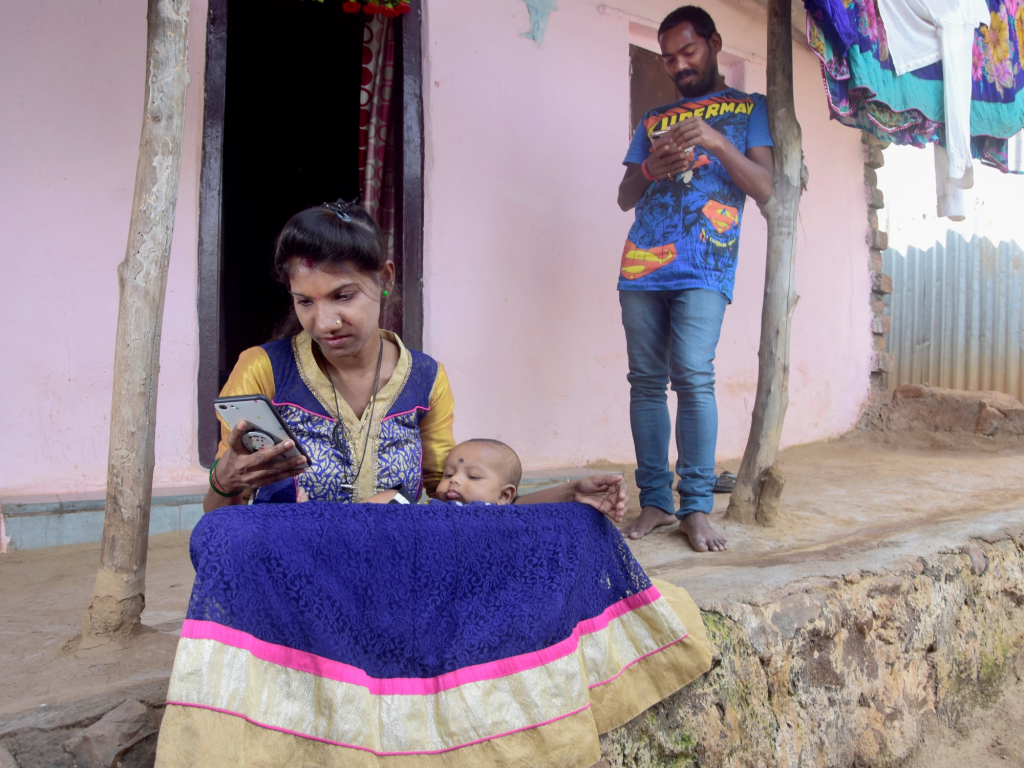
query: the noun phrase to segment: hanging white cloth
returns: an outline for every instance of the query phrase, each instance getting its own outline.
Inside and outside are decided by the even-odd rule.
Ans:
[[[970,189],[973,185],[973,165],[970,150],[970,120],[972,81],[972,53],[975,31],[980,24],[990,23],[991,15],[986,0],[879,0],[879,9],[886,32],[891,60],[898,76],[941,60],[943,64],[944,114],[946,146],[940,157],[940,147],[936,147],[936,171],[945,173],[935,178],[939,197],[939,209],[954,211],[950,218],[963,214],[962,194],[958,206],[954,189]]]
[[[955,35],[965,33],[973,44],[973,31],[981,24],[989,24],[992,18],[986,1],[982,0],[878,0],[879,8],[885,28],[891,60],[898,75],[935,63],[946,58],[941,39],[943,32],[951,32]]]
[[[953,221],[963,221],[966,217],[966,211],[964,189],[949,183],[948,178],[948,156],[945,148],[937,143],[934,146],[934,155],[936,182],[937,217],[946,217]]]
[[[1007,168],[1012,173],[1024,173],[1024,131],[1021,131],[1008,139],[1007,158]]]

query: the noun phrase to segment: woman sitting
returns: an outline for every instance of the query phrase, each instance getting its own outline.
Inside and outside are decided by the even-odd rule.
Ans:
[[[204,511],[241,503],[253,492],[256,502],[284,503],[302,500],[358,503],[382,491],[402,487],[416,499],[424,489],[432,496],[441,478],[445,457],[455,445],[453,432],[454,402],[444,367],[426,354],[406,348],[396,334],[379,329],[380,310],[394,291],[395,267],[386,257],[382,236],[373,218],[358,206],[340,201],[304,210],[291,218],[277,237],[273,274],[289,289],[294,311],[275,341],[242,352],[221,395],[262,394],[270,398],[311,459],[282,457],[292,446],[290,441],[252,454],[242,446],[245,421],[229,432],[222,423],[223,436],[204,502]],[[517,499],[517,503],[581,501],[621,521],[627,495],[622,477],[595,475]]]
[[[298,213],[280,234],[274,267],[293,295],[297,328],[286,337],[243,353],[225,389],[225,395],[261,393],[272,399],[312,459],[310,464],[281,456],[290,444],[249,455],[242,444],[243,423],[224,438],[205,508],[239,504],[248,488],[265,504],[254,515],[252,507],[231,506],[207,516],[194,529],[189,554],[197,571],[167,696],[155,764],[159,768],[324,766],[329,768],[477,768],[477,766],[589,767],[601,759],[598,735],[627,722],[707,671],[712,663],[699,610],[683,589],[647,577],[612,522],[577,503],[519,506],[515,502],[584,502],[620,520],[626,493],[621,478],[598,476],[517,498],[518,458],[495,440],[466,443],[453,449],[453,402],[442,366],[377,327],[382,301],[392,291],[394,265],[383,256],[380,233],[362,209],[339,203]],[[444,498],[430,508],[364,501],[414,500],[423,489]]]

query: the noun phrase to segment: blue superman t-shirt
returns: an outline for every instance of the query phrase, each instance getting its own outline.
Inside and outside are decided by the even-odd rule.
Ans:
[[[719,160],[697,145],[691,170],[679,177],[652,183],[636,206],[635,219],[624,248],[618,290],[675,290],[705,288],[720,291],[731,303],[745,195],[732,180]],[[731,88],[694,99],[683,99],[647,112],[637,129],[623,163],[642,163],[653,149],[649,135],[693,116],[701,117],[730,140],[742,154],[750,147],[773,145],[769,130],[765,97],[759,94],[747,94]]]

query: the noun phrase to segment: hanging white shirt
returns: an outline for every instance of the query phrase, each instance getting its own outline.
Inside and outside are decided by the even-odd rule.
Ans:
[[[970,149],[970,119],[972,83],[972,54],[975,32],[979,25],[991,23],[991,15],[986,0],[879,0],[879,9],[886,32],[890,56],[897,76],[937,62],[943,61],[944,117],[947,149],[939,157],[937,145],[936,168],[939,215],[958,216],[962,205],[962,195],[957,191],[973,187],[973,167]]]
[[[946,59],[942,39],[944,32],[952,32],[957,39],[949,42],[961,43],[960,35],[964,33],[969,40],[968,54],[973,43],[973,32],[981,24],[990,24],[991,14],[986,0],[879,0],[879,8],[886,31],[890,56],[897,76]]]

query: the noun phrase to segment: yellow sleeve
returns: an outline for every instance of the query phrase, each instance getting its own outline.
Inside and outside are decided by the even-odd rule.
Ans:
[[[273,400],[276,390],[271,362],[265,350],[261,347],[253,347],[242,352],[227,381],[220,394],[223,397],[251,394],[261,394]],[[221,439],[217,453],[217,459],[227,451],[227,438],[231,431],[221,419]]]
[[[429,400],[430,410],[420,423],[420,433],[423,456],[423,484],[429,496],[433,494],[442,478],[445,458],[455,445],[453,429],[454,413],[454,402],[447,375],[443,366],[439,364],[437,376]]]

